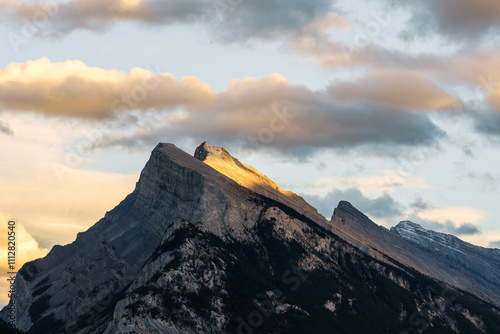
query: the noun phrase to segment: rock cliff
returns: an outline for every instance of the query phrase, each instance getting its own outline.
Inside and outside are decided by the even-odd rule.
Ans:
[[[17,326],[28,333],[267,333],[416,333],[426,329],[430,333],[492,333],[500,327],[499,309],[485,300],[453,288],[426,275],[401,261],[406,257],[396,252],[396,258],[390,258],[390,248],[375,249],[379,242],[367,239],[389,235],[400,242],[396,247],[417,247],[394,233],[374,228],[375,224],[345,201],[336,210],[330,231],[324,227],[330,227],[301,197],[283,191],[261,173],[231,157],[226,150],[204,143],[197,149],[194,157],[169,144],[159,144],[153,151],[132,193],[87,231],[79,234],[74,242],[65,246],[55,246],[45,258],[25,264],[18,273]],[[5,318],[5,308],[0,315]]]

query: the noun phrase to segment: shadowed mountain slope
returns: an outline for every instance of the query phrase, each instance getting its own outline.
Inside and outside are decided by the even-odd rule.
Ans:
[[[299,197],[275,188],[275,184],[257,171],[239,163],[225,151],[204,143],[196,152],[196,158],[169,144],[159,144],[153,151],[132,193],[87,231],[79,234],[74,242],[65,246],[55,246],[45,258],[26,263],[17,275],[17,326],[28,333],[265,333],[419,333],[495,333],[500,331],[500,310],[485,300],[437,281],[405,264],[403,255],[390,258],[389,247],[378,253],[364,250],[379,244],[368,240],[373,226],[353,208],[344,203],[336,212],[345,225],[333,222],[332,232],[320,225],[314,210]],[[366,231],[358,234],[349,229],[349,219],[358,224],[361,219]],[[404,238],[384,230],[398,240],[413,248]],[[6,308],[0,315],[6,317]],[[368,246],[360,245],[362,239]]]

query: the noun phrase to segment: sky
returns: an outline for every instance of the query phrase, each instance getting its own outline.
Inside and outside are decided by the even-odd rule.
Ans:
[[[380,225],[390,227],[405,219],[436,231],[453,234],[478,246],[500,248],[499,166],[500,162],[500,2],[493,0],[432,0],[410,1],[380,0],[199,0],[54,0],[28,1],[0,0],[0,230],[6,237],[8,220],[15,220],[18,234],[18,265],[46,255],[54,244],[68,244],[131,193],[150,152],[160,142],[170,142],[190,153],[204,140],[225,148],[242,162],[249,163],[285,188],[301,195],[329,219],[339,200],[348,200]],[[0,261],[1,274],[7,272],[6,258]],[[6,250],[6,238],[0,238],[0,248]],[[2,293],[0,303],[6,302],[6,293]]]

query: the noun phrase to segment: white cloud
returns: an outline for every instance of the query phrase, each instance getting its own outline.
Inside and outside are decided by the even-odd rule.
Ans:
[[[447,208],[429,208],[422,210],[417,213],[417,216],[423,219],[436,222],[443,224],[450,222],[456,227],[460,227],[463,223],[467,223],[477,225],[485,218],[485,213],[481,210],[475,208],[469,207],[449,207]]]
[[[500,240],[500,232],[496,231],[481,231],[480,233],[472,235],[464,235],[460,236],[461,239],[465,241],[479,246],[486,247],[491,247],[491,243],[493,243],[499,240]]]
[[[86,164],[92,161],[96,152],[89,152],[85,154],[77,149],[77,142],[73,138],[86,130],[92,131],[94,124],[79,123],[79,131],[75,131],[74,124],[55,120],[43,120],[24,115],[10,115],[9,120],[16,128],[17,135],[0,141],[0,155],[9,158],[3,161],[0,171],[0,197],[1,209],[14,215],[44,247],[50,247],[55,244],[65,244],[74,240],[77,232],[84,231],[120,202],[126,195],[132,191],[139,176],[137,172],[125,174],[85,169]]]
[[[456,107],[459,103],[458,99],[450,95],[427,79],[413,71],[397,70],[375,70],[369,71],[365,77],[353,82],[343,82],[336,84],[330,88],[330,93],[336,97],[341,99],[358,100],[368,100],[376,103],[380,103],[394,106],[402,108],[409,108],[431,110],[450,109]]]
[[[394,191],[399,188],[414,189],[423,189],[431,187],[422,177],[397,170],[381,170],[378,175],[371,176],[349,177],[333,177],[317,179],[312,187],[315,191],[326,192],[334,188],[339,188],[343,189],[350,188],[357,188],[362,192],[369,195],[377,195],[383,193],[389,193]]]

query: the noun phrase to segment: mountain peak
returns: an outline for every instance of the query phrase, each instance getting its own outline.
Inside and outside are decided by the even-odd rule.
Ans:
[[[338,204],[337,208],[344,209],[353,210],[351,209],[357,210],[350,202],[343,200],[341,200]]]
[[[402,221],[395,226],[394,228],[397,229],[405,229],[420,230],[424,231],[425,229],[420,225],[411,221],[407,221]]]
[[[267,318],[266,332],[293,333],[299,320],[301,333],[329,332],[343,326],[353,333],[379,332],[387,328],[403,328],[409,324],[406,317],[420,307],[422,318],[431,319],[440,333],[491,333],[500,325],[497,310],[452,288],[448,296],[460,296],[460,308],[443,299],[442,285],[433,278],[445,278],[446,282],[499,305],[499,252],[425,240],[431,253],[378,226],[348,202],[340,201],[334,215],[342,224],[331,224],[332,234],[312,221],[324,219],[300,197],[273,187],[275,183],[252,167],[241,163],[224,149],[205,142],[196,150],[194,157],[171,144],[160,143],[153,151],[133,192],[88,230],[79,234],[73,243],[53,248],[46,257],[25,264],[16,275],[16,325],[24,331],[34,334],[77,333],[254,333],[254,314]],[[411,272],[407,263],[428,276],[425,280]],[[6,321],[10,311],[6,306],[0,313],[0,318]],[[358,321],[362,315],[367,315],[366,321]]]
[[[205,141],[195,149],[194,157],[208,165],[223,174],[237,182],[241,185],[252,190],[258,188],[267,187],[276,190],[281,191],[279,185],[251,166],[242,163],[231,155],[225,148],[215,146]]]
[[[221,147],[218,147],[211,144],[206,141],[205,141],[197,147],[194,154],[194,157],[201,161],[205,161],[206,159],[209,155],[214,156],[216,156],[220,158],[226,158],[230,157],[230,155],[225,148]]]
[[[244,187],[261,195],[286,205],[305,215],[320,225],[327,226],[326,219],[320,214],[301,197],[290,191],[283,190],[279,185],[253,167],[241,162],[230,154],[225,148],[215,146],[205,141],[195,149],[194,157]]]
[[[334,211],[332,218],[332,222],[341,223],[339,224],[345,225],[346,221],[346,217],[350,222],[359,222],[370,221],[370,219],[360,211],[356,208],[348,201],[343,200],[339,202],[337,207]]]

